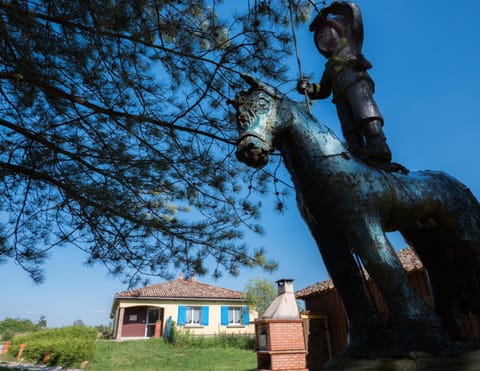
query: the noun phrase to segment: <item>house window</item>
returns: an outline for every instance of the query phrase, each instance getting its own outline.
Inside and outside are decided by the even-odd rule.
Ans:
[[[203,326],[208,325],[209,310],[208,306],[178,306],[178,319],[177,323],[181,326]]]
[[[239,307],[229,307],[228,310],[228,323],[229,325],[236,324],[240,324],[241,322],[241,308]]]
[[[228,326],[240,326],[249,324],[249,308],[246,306],[241,307],[221,306],[221,325]]]
[[[201,307],[187,307],[186,316],[186,325],[199,325],[201,322]]]

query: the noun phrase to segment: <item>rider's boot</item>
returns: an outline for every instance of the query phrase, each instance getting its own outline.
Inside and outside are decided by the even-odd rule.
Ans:
[[[360,152],[362,148],[364,148],[365,147],[363,135],[363,133],[358,131],[350,131],[343,134],[347,143],[348,147],[350,151],[351,152],[355,154]]]
[[[344,133],[350,152],[370,166],[384,170],[388,172],[401,172],[406,174],[410,171],[402,165],[392,162],[391,161],[392,156],[382,129],[382,123],[378,120],[373,120],[366,124],[363,132],[352,131],[348,133]]]
[[[392,161],[392,155],[387,143],[386,138],[383,132],[382,128],[382,124],[380,120],[373,120],[366,123],[363,128],[363,133],[366,142],[365,147],[359,151],[366,156],[378,161],[388,163]]]

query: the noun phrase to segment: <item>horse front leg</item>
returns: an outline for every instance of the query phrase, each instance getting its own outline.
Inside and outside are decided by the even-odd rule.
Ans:
[[[400,352],[406,352],[414,350],[433,352],[451,349],[452,344],[442,329],[439,321],[433,310],[424,303],[410,285],[406,273],[378,221],[365,219],[359,222],[349,225],[347,234],[350,246],[361,258],[370,276],[377,285],[389,309],[392,326],[391,331],[391,340],[394,349]]]
[[[367,298],[361,274],[353,257],[348,248],[345,236],[338,231],[334,225],[319,225],[313,218],[304,216],[313,236],[316,241],[324,263],[329,274],[342,300],[347,315],[349,328],[349,335],[347,347],[349,351],[358,351],[363,353],[387,350],[388,344],[385,340],[386,334],[385,324]]]

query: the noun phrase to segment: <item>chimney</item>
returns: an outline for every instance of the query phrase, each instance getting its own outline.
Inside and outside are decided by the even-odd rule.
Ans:
[[[276,281],[278,294],[279,295],[287,293],[294,293],[293,286],[293,279],[283,279]]]
[[[275,299],[270,305],[265,312],[260,318],[277,319],[300,319],[298,308],[295,297],[294,293],[293,284],[293,279],[281,279],[276,281],[277,285],[278,295]]]
[[[177,279],[182,280],[184,279],[183,272],[180,272],[179,277],[179,278]]]

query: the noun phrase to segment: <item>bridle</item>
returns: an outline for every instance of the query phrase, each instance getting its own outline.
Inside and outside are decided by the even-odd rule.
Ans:
[[[253,137],[268,145],[269,149],[269,153],[274,151],[273,146],[269,144],[270,141],[266,134],[260,133],[254,130],[249,129],[253,126],[253,118],[259,114],[256,112],[252,112],[251,109],[247,109],[248,115],[248,124],[249,128],[243,132],[237,140],[236,145],[240,144],[245,138],[249,137]],[[239,105],[244,105],[245,101],[237,102],[240,100],[239,97],[243,93],[248,93],[249,95],[257,91],[264,93],[270,97],[273,101],[273,105],[276,106],[278,99],[282,97],[278,95],[260,87],[258,88],[248,90],[250,91],[239,93],[235,100],[235,107],[238,113]],[[266,129],[270,128],[273,119],[276,113],[275,111],[275,107],[272,107],[266,119],[265,128]]]

